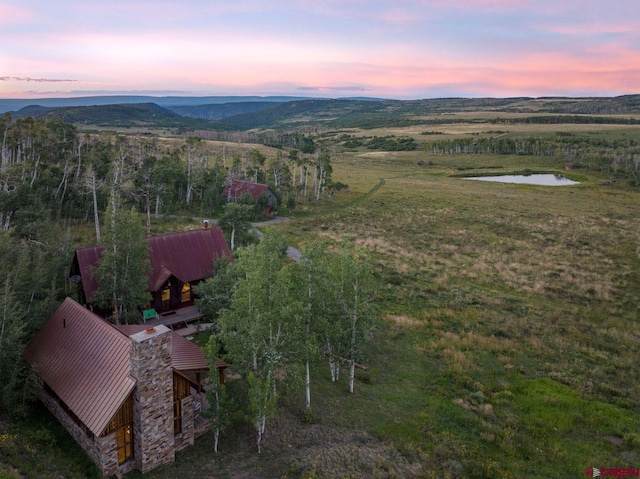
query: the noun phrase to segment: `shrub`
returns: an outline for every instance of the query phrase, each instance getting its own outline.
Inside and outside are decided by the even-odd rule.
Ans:
[[[303,419],[304,423],[309,424],[315,424],[319,421],[313,409],[308,409],[304,411]]]

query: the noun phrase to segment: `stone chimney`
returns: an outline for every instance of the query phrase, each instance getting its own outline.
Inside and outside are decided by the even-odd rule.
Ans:
[[[172,338],[170,329],[163,325],[159,325],[130,336],[130,354],[131,374],[137,381],[133,396],[134,424],[133,436],[135,460],[138,468],[143,473],[163,464],[175,462],[173,407],[173,373],[171,357]]]

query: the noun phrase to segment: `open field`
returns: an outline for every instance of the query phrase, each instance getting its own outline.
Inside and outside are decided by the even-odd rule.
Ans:
[[[398,335],[415,354],[415,358],[377,357],[380,365],[403,377],[409,365],[422,362],[426,369],[406,382],[407,389],[422,388],[422,404],[414,403],[412,420],[397,422],[381,413],[378,424],[366,426],[419,452],[427,459],[428,477],[456,476],[465,477],[543,477],[576,476],[590,465],[605,464],[636,467],[640,462],[638,439],[640,388],[637,346],[640,335],[638,316],[640,297],[640,226],[637,220],[638,192],[601,185],[601,178],[580,176],[581,185],[573,187],[541,187],[469,182],[450,176],[462,169],[469,173],[535,170],[561,171],[560,164],[519,156],[432,156],[415,153],[369,153],[342,156],[334,168],[336,177],[362,193],[384,180],[384,184],[372,195],[348,207],[287,225],[290,236],[303,242],[317,236],[335,239],[348,234],[369,247],[376,259],[387,328],[385,335]],[[407,401],[408,393],[396,389],[391,403]],[[432,166],[417,166],[416,158],[431,160]]]
[[[346,130],[345,133],[357,137],[369,137],[378,136],[382,137],[390,135],[412,137],[420,144],[424,144],[436,140],[475,136],[486,137],[495,137],[504,135],[515,136],[513,135],[544,137],[563,135],[567,134],[580,138],[629,139],[640,141],[640,127],[636,125],[608,125],[572,124],[495,124],[473,121],[480,119],[475,113],[468,123],[459,123],[435,125],[417,125],[391,128],[353,129]],[[466,118],[466,115],[460,114],[448,116],[455,118]]]
[[[354,396],[348,395],[346,379],[337,385],[330,383],[327,365],[319,361],[313,366],[312,403],[317,421],[311,425],[303,420],[304,397],[300,391],[290,392],[281,402],[281,416],[269,424],[263,454],[256,454],[250,426],[239,422],[222,434],[219,454],[214,454],[212,434],[199,439],[195,446],[178,454],[176,464],[147,473],[145,478],[344,478],[395,477],[458,478],[581,477],[588,467],[640,467],[640,317],[640,223],[638,219],[639,191],[586,169],[566,171],[561,158],[508,155],[433,155],[423,148],[409,152],[360,151],[339,153],[332,158],[333,180],[349,184],[349,190],[319,204],[301,205],[299,216],[277,226],[296,247],[317,239],[337,240],[346,235],[367,246],[375,264],[381,320],[366,356],[367,371],[358,371]],[[81,452],[52,419],[40,434],[32,423],[0,428],[0,477],[18,477],[4,472],[1,463],[23,464],[27,477],[51,477],[40,464],[59,464],[55,477],[89,477],[95,473]],[[489,129],[540,135],[563,133],[640,138],[640,127],[609,125],[463,125],[442,125],[448,135],[497,135]],[[460,175],[515,173],[525,171],[560,172],[582,183],[576,186],[546,187],[464,181]],[[414,136],[422,144],[431,140],[422,127],[355,132],[349,134]],[[278,150],[264,150],[269,157]],[[230,381],[230,389],[242,388]]]
[[[152,473],[148,477],[177,477],[178,471],[201,471],[205,477],[579,477],[587,467],[637,467],[640,462],[640,389],[638,305],[640,301],[640,226],[636,220],[637,192],[601,183],[603,179],[581,173],[582,185],[571,187],[540,187],[469,182],[450,176],[461,169],[483,171],[560,170],[558,162],[520,157],[459,156],[429,157],[433,166],[417,166],[426,153],[349,153],[334,159],[334,178],[349,184],[351,192],[307,216],[280,225],[298,246],[317,238],[337,239],[348,234],[367,246],[374,256],[383,316],[364,371],[359,372],[355,396],[349,397],[344,384],[331,385],[324,363],[316,365],[313,404],[319,423],[311,425],[302,422],[302,395],[293,393],[282,401],[282,416],[268,427],[267,447],[260,458],[253,451],[249,430],[241,428],[224,438],[220,455],[214,458],[206,439],[182,456],[174,467]]]

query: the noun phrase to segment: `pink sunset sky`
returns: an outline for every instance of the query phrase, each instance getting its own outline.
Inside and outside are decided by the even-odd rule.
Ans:
[[[253,0],[110,0],[0,0],[0,98],[68,97],[111,94],[180,95],[283,95],[333,97],[359,96],[393,98],[549,96],[607,96],[640,93],[640,3],[636,0]]]

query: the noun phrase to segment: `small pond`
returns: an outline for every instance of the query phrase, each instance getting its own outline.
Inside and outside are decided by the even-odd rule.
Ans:
[[[506,183],[513,183],[548,186],[562,186],[579,184],[579,182],[570,180],[561,175],[551,174],[532,174],[528,175],[508,175],[494,176],[472,177],[468,177],[463,179],[471,180]]]

